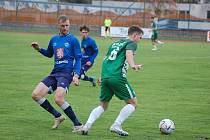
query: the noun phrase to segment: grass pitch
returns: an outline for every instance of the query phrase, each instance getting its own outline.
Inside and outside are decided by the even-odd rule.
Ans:
[[[136,62],[144,65],[143,71],[135,72],[130,69],[128,73],[128,79],[135,90],[138,98],[138,107],[135,113],[124,123],[123,128],[131,134],[124,139],[135,140],[198,140],[201,138],[210,138],[210,44],[205,43],[169,41],[165,42],[165,46],[156,51],[152,51],[151,42],[148,40],[142,40],[139,44],[140,47],[137,52],[135,58]],[[31,41],[38,41],[42,47],[46,47],[51,35],[18,33],[6,32],[0,32],[0,87],[1,91],[0,96],[0,140],[64,140],[68,139],[73,140],[119,140],[123,138],[109,132],[109,128],[118,114],[124,103],[114,97],[110,104],[109,109],[103,115],[93,126],[87,137],[72,133],[72,123],[67,119],[58,130],[49,130],[53,123],[53,117],[41,108],[31,98],[31,93],[37,83],[50,73],[53,66],[53,60],[42,56],[30,47]],[[84,123],[87,119],[91,110],[99,104],[98,97],[100,86],[92,87],[90,83],[81,81],[80,87],[71,86],[68,94],[66,100],[71,104],[79,118]],[[100,51],[94,66],[87,74],[90,75],[100,76],[100,69],[103,58],[107,50],[107,45],[116,40],[114,39],[95,38]],[[176,125],[176,131],[169,135],[164,135],[159,132],[158,125],[161,119],[169,118],[174,121]],[[53,103],[53,95],[46,97],[59,111],[63,113],[61,109]]]

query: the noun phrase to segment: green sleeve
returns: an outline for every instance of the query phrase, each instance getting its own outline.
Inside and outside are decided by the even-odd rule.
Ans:
[[[130,50],[135,51],[137,50],[137,43],[133,42],[132,43],[128,43],[126,46],[126,50]]]

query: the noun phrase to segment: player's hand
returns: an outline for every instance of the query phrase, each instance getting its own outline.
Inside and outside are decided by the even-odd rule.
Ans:
[[[143,64],[138,64],[140,65],[135,65],[131,68],[136,71],[137,71],[143,68]]]
[[[92,63],[89,61],[87,61],[86,64],[88,66],[90,66]]]
[[[79,86],[79,77],[76,75],[74,75],[73,78],[73,82],[75,86]]]
[[[97,82],[100,87],[101,83],[101,77],[99,77],[97,81]]]
[[[40,49],[38,42],[32,42],[31,44],[31,48],[32,46],[35,50],[39,51]]]

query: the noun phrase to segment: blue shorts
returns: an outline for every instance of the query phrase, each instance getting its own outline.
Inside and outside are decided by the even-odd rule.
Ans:
[[[82,59],[81,63],[81,67],[82,71],[86,71],[84,72],[88,71],[92,66],[93,64],[93,62],[90,66],[86,65],[86,62],[90,61],[86,59]]]
[[[81,66],[81,69],[86,72],[93,66],[91,65],[89,66],[84,64],[84,65]]]
[[[67,93],[69,86],[72,81],[73,75],[72,75],[68,73],[61,72],[57,72],[57,73],[50,74],[50,75],[44,78],[41,82],[45,84],[49,89],[50,90],[52,91],[48,93],[52,93],[53,90],[54,92],[57,88],[58,87],[62,87],[67,90],[66,91]]]

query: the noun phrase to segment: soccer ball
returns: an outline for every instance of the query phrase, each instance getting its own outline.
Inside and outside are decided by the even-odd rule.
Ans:
[[[175,129],[175,125],[173,121],[169,119],[164,119],[160,121],[159,126],[160,131],[164,134],[168,134],[172,133]]]

